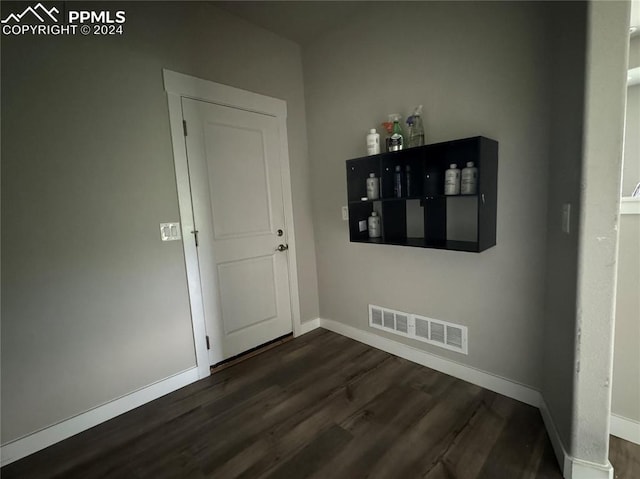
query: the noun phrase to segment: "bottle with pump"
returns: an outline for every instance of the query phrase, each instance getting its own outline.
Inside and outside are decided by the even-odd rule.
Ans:
[[[400,165],[395,166],[394,183],[394,195],[396,198],[400,198],[403,196],[402,179],[402,173]]]
[[[381,237],[380,217],[378,215],[376,211],[373,211],[368,219],[368,233],[370,238],[377,238]]]
[[[450,164],[450,168],[446,170],[445,174],[444,195],[456,195],[460,194],[460,171],[456,164]]]
[[[379,183],[379,178],[375,177],[375,173],[370,173],[366,181],[366,185],[367,197],[368,200],[375,200],[379,198],[379,190],[380,192]]]
[[[401,116],[397,114],[392,114],[388,116],[390,120],[393,124],[392,129],[392,133],[389,140],[389,151],[398,151],[403,149],[404,142],[404,138],[402,130],[400,123]]]
[[[466,167],[462,169],[461,176],[461,194],[466,195],[472,195],[477,193],[477,185],[478,171],[473,162],[467,162]]]
[[[407,120],[409,127],[408,141],[407,144],[409,148],[414,147],[423,146],[425,138],[423,124],[421,117],[422,113],[422,105],[417,106],[414,111],[414,113]]]
[[[376,131],[376,129],[370,129],[368,134],[366,138],[367,148],[367,154],[371,155],[380,154],[380,135]]]

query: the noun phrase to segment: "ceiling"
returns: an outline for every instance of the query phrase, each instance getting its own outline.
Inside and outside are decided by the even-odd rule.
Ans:
[[[324,33],[347,23],[360,10],[367,7],[368,1],[214,1],[213,4],[252,23],[302,45],[306,45]]]
[[[353,1],[297,1],[293,0],[285,1],[212,1],[211,3],[245,20],[302,45],[308,44],[326,32],[348,23],[353,16],[373,2],[367,0]],[[631,0],[631,7],[630,24],[633,36],[640,35],[640,0]]]

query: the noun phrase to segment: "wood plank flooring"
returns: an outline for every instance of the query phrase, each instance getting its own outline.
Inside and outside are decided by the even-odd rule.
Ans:
[[[614,479],[636,479],[640,478],[640,446],[611,435],[610,440],[610,450],[609,459],[614,468]]]
[[[326,478],[525,479],[562,478],[540,416],[535,408],[393,356],[331,332],[317,330],[236,364],[200,381],[1,469],[1,478],[128,478],[243,478],[322,479]],[[624,440],[617,459],[636,474],[640,452]],[[639,477],[618,469],[619,478]]]

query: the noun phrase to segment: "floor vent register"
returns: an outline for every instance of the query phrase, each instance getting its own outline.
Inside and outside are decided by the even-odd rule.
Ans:
[[[369,325],[374,328],[403,336],[464,354],[468,354],[467,333],[467,327],[448,322],[425,317],[418,315],[399,311],[374,305],[369,305]]]

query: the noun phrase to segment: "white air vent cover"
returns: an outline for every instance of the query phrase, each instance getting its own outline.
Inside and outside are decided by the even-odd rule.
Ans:
[[[400,332],[402,332],[406,334],[408,333],[408,315],[396,314],[396,330]]]
[[[373,305],[369,305],[369,326],[375,328],[414,339],[468,355],[467,334],[467,327],[447,322],[394,310]]]
[[[460,327],[448,325],[446,327],[446,344],[452,347],[458,348],[462,349],[462,340],[463,342],[462,335],[463,337],[462,331]]]
[[[431,341],[444,344],[445,342],[445,325],[431,321],[430,324],[430,337]]]
[[[429,324],[428,320],[425,320],[421,318],[415,317],[415,334],[420,337],[424,339],[429,339]]]
[[[382,326],[382,316],[383,314],[382,309],[378,308],[371,308],[370,311],[370,319],[371,323],[378,326]]]

